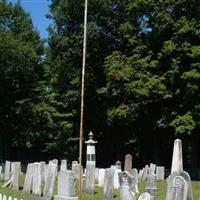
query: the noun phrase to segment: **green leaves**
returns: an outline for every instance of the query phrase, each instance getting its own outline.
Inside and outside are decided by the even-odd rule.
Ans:
[[[196,123],[193,118],[191,113],[189,112],[184,115],[180,116],[181,115],[176,116],[176,117],[170,124],[175,130],[175,134],[186,134],[190,135],[195,128],[196,127]]]

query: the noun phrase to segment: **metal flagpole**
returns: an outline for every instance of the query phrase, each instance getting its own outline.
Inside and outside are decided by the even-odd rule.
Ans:
[[[80,119],[80,130],[79,147],[79,170],[80,168],[79,174],[78,191],[78,199],[81,200],[82,184],[82,158],[83,140],[83,130],[84,112],[84,96],[85,78],[85,73],[86,59],[87,41],[87,18],[88,4],[88,0],[85,0],[85,4],[84,21],[84,31],[83,48],[83,52],[82,69],[82,73],[81,90],[81,102]]]

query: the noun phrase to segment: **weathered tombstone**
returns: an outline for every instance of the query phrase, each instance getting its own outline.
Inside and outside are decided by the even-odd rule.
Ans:
[[[174,145],[173,154],[172,160],[171,173],[175,171],[179,172],[183,171],[183,165],[182,150],[182,141],[178,139],[174,141]]]
[[[95,182],[98,183],[99,170],[99,168],[96,168],[95,171]]]
[[[61,160],[60,172],[61,171],[66,171],[67,169],[67,160]]]
[[[13,162],[13,184],[12,182],[13,189],[19,191],[19,183],[20,177],[21,167],[21,163],[19,162]]]
[[[136,189],[136,193],[139,193],[138,184],[138,170],[135,168],[133,168],[132,171],[132,173],[131,173],[134,179],[134,181]]]
[[[3,195],[3,200],[7,200],[7,196],[5,195]]]
[[[78,197],[76,195],[76,178],[74,172],[72,170],[69,170],[65,171],[60,171],[58,175],[58,194],[54,196],[54,200],[78,200]]]
[[[120,190],[120,199],[123,200],[136,200],[136,190],[135,186],[134,179],[128,172],[121,172],[123,173],[119,173]]]
[[[99,187],[103,187],[104,179],[105,173],[105,169],[101,168],[103,169],[99,169],[99,174],[98,181],[98,185]]]
[[[125,156],[125,157],[124,171],[126,171],[130,173],[132,169],[132,155],[128,154]]]
[[[31,192],[32,183],[33,177],[33,164],[31,163],[29,164],[28,165],[27,169],[24,183],[23,192],[28,193],[30,194]]]
[[[56,176],[57,170],[57,165],[53,163],[49,163],[48,172],[47,174],[47,178],[45,184],[43,193],[43,197],[46,199],[51,199],[53,197],[53,193]]]
[[[138,200],[151,200],[151,195],[147,192],[145,192],[139,196]]]
[[[48,170],[48,166],[50,165],[46,164],[45,163],[44,170],[45,182],[46,182]]]
[[[132,171],[132,173],[131,173],[133,176],[135,180],[135,183],[138,184],[138,170],[135,168],[133,168]]]
[[[45,180],[45,164],[47,164],[43,161],[40,162],[41,166],[41,175],[42,181],[44,184]]]
[[[116,169],[116,165],[111,165],[110,168],[115,170]]]
[[[155,174],[156,169],[156,165],[152,163],[150,163],[149,173],[154,174]]]
[[[48,164],[53,163],[58,166],[58,159],[54,159],[48,162],[50,163]]]
[[[121,173],[121,169],[115,169],[114,180],[114,189],[119,189],[120,185],[119,184],[119,175],[117,174]]]
[[[180,172],[179,175],[185,179],[185,180],[188,184],[188,189],[187,200],[193,200],[192,187],[190,175],[186,172],[184,171],[182,172]]]
[[[41,176],[41,164],[37,162],[35,163],[33,163],[33,176],[32,189],[32,193],[35,195],[41,196],[41,183],[42,185]]]
[[[118,160],[115,164],[116,165],[116,169],[120,169],[121,170],[122,169],[121,164],[122,163]]]
[[[6,161],[5,164],[4,178],[4,182],[8,181],[10,178],[11,164],[11,162],[10,161]]]
[[[147,192],[151,195],[153,196],[157,193],[156,180],[156,175],[154,174],[149,174],[147,177],[147,182],[145,190]]]
[[[80,167],[78,161],[72,161],[72,170],[75,174],[75,175],[78,179],[80,175]]]
[[[147,164],[143,170],[143,173],[142,180],[145,181],[147,180],[147,177],[149,173],[149,166]]]
[[[114,183],[114,179],[115,169],[109,168],[105,170],[105,175],[104,179],[103,192],[104,199],[109,199],[113,197],[113,191]]]
[[[86,177],[85,188],[85,192],[89,194],[93,194],[92,195],[94,194],[95,178],[95,165],[93,164],[88,164],[86,167]]]
[[[180,176],[170,176],[168,181],[168,185],[167,194],[166,200],[187,200],[188,189],[188,185],[184,178]]]
[[[165,174],[165,168],[161,166],[157,166],[156,169],[156,178],[159,182],[160,181],[164,180]]]
[[[139,170],[138,179],[139,180],[141,181],[142,179],[143,174],[143,170]]]

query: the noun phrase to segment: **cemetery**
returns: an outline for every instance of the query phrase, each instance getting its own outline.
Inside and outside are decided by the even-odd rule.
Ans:
[[[200,0],[12,0],[0,0],[0,163],[0,200],[188,200],[200,200]]]
[[[51,160],[47,163],[43,161],[31,163],[28,164],[26,169],[23,173],[20,162],[5,161],[4,165],[0,167],[0,175],[1,179],[0,190],[0,200],[7,200],[28,199],[32,200],[37,199],[74,200],[78,200],[78,181],[81,181],[81,198],[84,200],[97,199],[95,200],[105,199],[128,200],[199,200],[200,196],[200,182],[191,180],[190,175],[184,170],[182,148],[182,141],[177,138],[174,142],[171,169],[170,173],[166,174],[165,166],[156,166],[156,164],[151,163],[142,169],[134,169],[132,155],[128,154],[125,157],[124,163],[122,168],[122,162],[118,161],[113,165],[107,168],[98,168],[96,165],[96,155],[95,146],[98,142],[93,140],[93,133],[89,132],[89,139],[86,143],[87,152],[86,161],[86,166],[80,166],[78,161],[73,161],[71,165],[69,165],[67,160],[62,160],[60,161],[56,159]]]

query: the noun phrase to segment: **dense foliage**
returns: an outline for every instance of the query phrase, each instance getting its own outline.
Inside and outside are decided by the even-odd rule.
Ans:
[[[98,165],[111,164],[120,158],[122,161],[125,153],[133,153],[137,165],[143,165],[147,162],[156,162],[170,167],[172,147],[174,138],[179,137],[184,141],[184,153],[187,167],[196,167],[200,165],[198,159],[193,159],[199,155],[200,103],[200,2],[196,0],[168,0],[164,1],[146,0],[89,0],[86,84],[84,133],[86,138],[89,131],[93,130],[98,141],[97,149]],[[0,115],[1,127],[1,143],[0,147],[3,151],[10,145],[26,149],[35,152],[41,151],[40,156],[44,159],[44,155],[49,156],[61,157],[65,156],[70,159],[77,159],[79,127],[80,87],[82,56],[84,0],[51,0],[49,17],[54,23],[49,29],[48,47],[44,56],[42,43],[33,27],[29,16],[18,6],[13,6],[4,2],[0,3],[0,64],[1,110]]]

